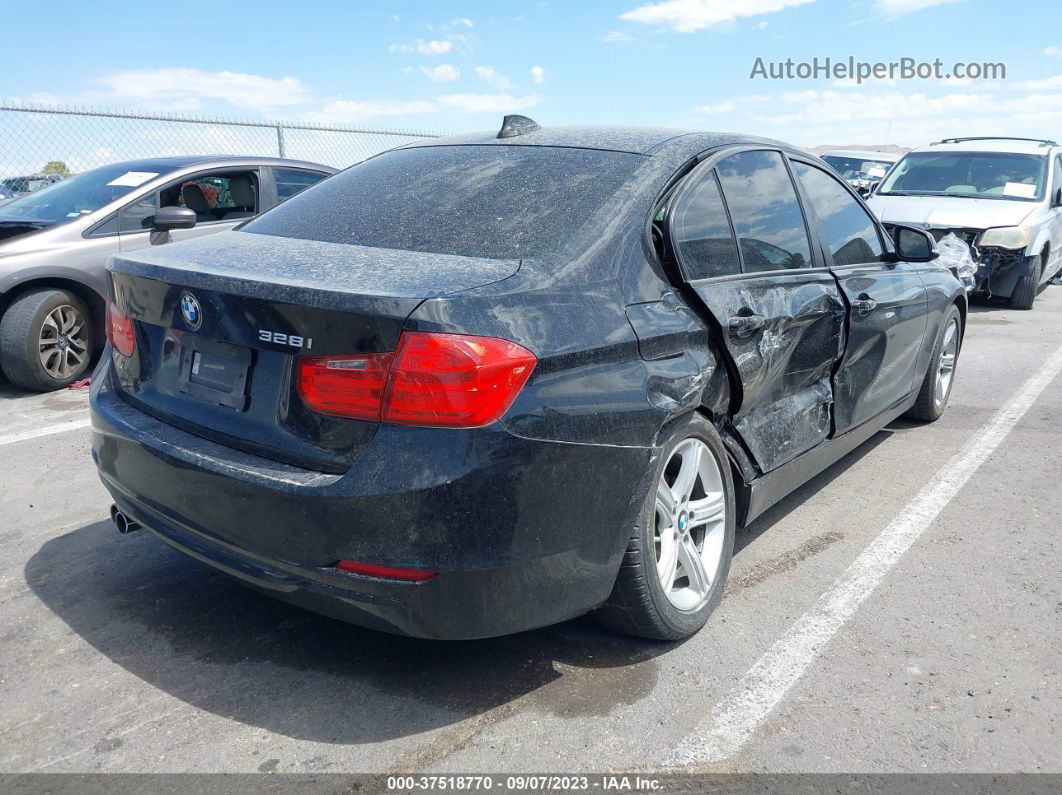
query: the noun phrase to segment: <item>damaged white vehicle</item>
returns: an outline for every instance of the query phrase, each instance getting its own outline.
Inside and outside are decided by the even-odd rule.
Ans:
[[[911,151],[896,164],[867,203],[887,227],[910,225],[927,230],[939,241],[952,233],[969,246],[976,266],[971,286],[975,294],[1007,298],[1014,309],[1031,309],[1041,286],[1062,271],[1062,148],[1052,141],[1011,138],[952,138]]]

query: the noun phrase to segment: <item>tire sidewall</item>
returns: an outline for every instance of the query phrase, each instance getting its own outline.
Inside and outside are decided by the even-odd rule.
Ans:
[[[4,371],[14,383],[43,391],[51,391],[63,388],[77,380],[86,377],[91,371],[97,339],[92,314],[83,300],[71,292],[60,289],[48,289],[20,296],[8,308],[4,318],[17,309],[19,302],[44,292],[48,295],[32,311],[28,332],[22,339],[4,339],[3,359],[20,357],[22,361],[17,365],[4,363]],[[84,337],[86,341],[87,360],[79,371],[64,379],[56,379],[46,370],[40,360],[38,352],[40,336],[45,319],[55,308],[70,305],[81,314],[85,325]]]
[[[732,472],[726,450],[714,427],[699,414],[693,414],[671,430],[666,442],[660,446],[659,453],[654,465],[642,516],[642,528],[645,572],[650,598],[657,614],[663,623],[678,636],[691,635],[704,624],[722,598],[732,559],[736,526],[736,503]],[[722,554],[718,571],[706,602],[697,610],[689,612],[680,610],[669,601],[657,576],[655,550],[655,498],[657,485],[671,455],[680,443],[691,437],[703,441],[714,456],[722,474],[726,503],[725,534]]]

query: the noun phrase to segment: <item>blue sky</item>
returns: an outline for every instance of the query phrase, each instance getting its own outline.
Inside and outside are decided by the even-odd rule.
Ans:
[[[262,117],[455,132],[495,127],[504,112],[523,112],[544,124],[638,124],[733,130],[779,137],[801,145],[889,142],[913,146],[941,136],[967,134],[1062,135],[1062,17],[1056,1],[940,0],[681,0],[523,1],[247,3],[239,0],[142,4],[2,1],[0,9],[6,32],[0,77],[0,98],[25,102],[53,102],[239,117]],[[771,61],[852,56],[865,61],[924,60],[1006,63],[1007,80],[946,80],[876,81],[860,86],[832,79],[767,81],[748,78],[756,57]]]

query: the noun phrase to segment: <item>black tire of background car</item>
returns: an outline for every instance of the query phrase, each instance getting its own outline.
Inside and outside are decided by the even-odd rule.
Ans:
[[[668,439],[660,448],[649,481],[649,492],[624,556],[611,594],[606,602],[594,615],[606,627],[627,634],[654,640],[675,641],[688,637],[700,629],[717,606],[723,594],[733,555],[736,519],[736,503],[731,469],[725,449],[714,427],[702,415],[694,414],[672,431]],[[655,520],[655,492],[662,471],[675,447],[692,436],[706,443],[715,456],[724,480],[726,495],[725,537],[719,570],[706,602],[697,610],[687,613],[673,606],[664,593],[656,571],[654,536]]]
[[[12,383],[25,389],[42,392],[60,389],[84,377],[90,371],[92,354],[95,349],[95,330],[91,321],[92,315],[85,303],[75,294],[60,289],[41,289],[27,292],[13,301],[0,320],[0,368]],[[78,310],[87,321],[85,332],[90,354],[76,371],[64,379],[56,379],[49,374],[41,363],[38,352],[41,329],[45,319],[51,311],[63,305],[69,305]]]
[[[944,414],[950,398],[950,394],[954,387],[954,374],[949,388],[949,392],[939,409],[936,404],[935,397],[935,389],[939,360],[946,330],[953,321],[959,320],[960,335],[962,331],[961,317],[958,307],[953,305],[940,329],[930,360],[930,364],[920,389],[916,403],[904,414],[908,418],[924,422],[933,422],[937,420]],[[962,340],[960,336],[956,352],[956,368],[962,347]]]
[[[1042,266],[1040,256],[1032,257],[1032,272],[1019,280],[1016,284],[1010,300],[1010,307],[1020,310],[1032,310],[1039,287]]]

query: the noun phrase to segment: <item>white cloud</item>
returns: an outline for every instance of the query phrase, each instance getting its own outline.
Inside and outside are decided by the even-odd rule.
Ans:
[[[535,65],[530,70],[532,82],[537,85],[542,84],[546,78],[546,71],[540,66]]]
[[[740,18],[762,15],[813,2],[815,0],[667,0],[640,6],[620,15],[621,20],[668,27],[675,31],[687,33],[732,22]],[[914,3],[918,0],[907,0]]]
[[[413,44],[403,44],[393,43],[388,46],[391,53],[414,53],[422,55],[440,55],[450,52],[453,48],[453,42],[448,40],[434,40],[426,41],[422,39],[417,39]]]
[[[408,101],[388,99],[362,101],[335,99],[328,102],[318,110],[302,114],[305,120],[317,123],[347,123],[363,121],[370,118],[405,115],[434,113],[439,109],[434,102],[427,100],[416,100]]]
[[[430,80],[434,82],[449,82],[459,79],[460,75],[460,69],[451,64],[443,64],[433,67],[427,67],[423,66],[419,67],[420,71]]]
[[[627,43],[636,41],[635,37],[618,30],[611,30],[602,37],[602,41],[606,43]]]
[[[917,11],[936,6],[958,2],[963,0],[875,0],[875,6],[879,13],[891,17],[902,16]]]
[[[908,91],[864,86],[862,91],[829,89],[784,92],[765,101],[763,96],[736,96],[693,109],[702,115],[727,114],[726,128],[752,131],[803,145],[835,144],[870,144],[887,142],[913,146],[955,135],[1018,135],[1042,137],[1062,125],[1062,94],[1055,90],[1055,78],[1029,82],[1046,90],[1040,92],[1010,88],[989,91],[973,88],[936,93],[930,90]],[[708,118],[699,120],[707,126],[719,121]]]
[[[467,114],[480,113],[508,113],[527,109],[538,105],[542,99],[538,94],[534,93],[518,97],[505,93],[492,94],[470,93],[460,93],[440,96],[436,99],[441,106]]]
[[[456,27],[460,27],[471,28],[475,25],[472,20],[466,17],[453,19],[449,22],[449,26]]]
[[[237,108],[252,109],[261,112],[274,112],[279,108],[309,102],[312,97],[309,87],[296,78],[288,76],[277,78],[227,71],[207,72],[186,66],[119,71],[94,80],[100,87],[73,94],[38,93],[31,96],[31,101],[53,104],[83,104],[132,106],[172,111],[194,111],[208,102],[223,102]]]
[[[484,66],[476,66],[474,69],[475,73],[491,87],[502,92],[510,91],[516,87],[510,78],[498,72],[493,66],[486,65]]]
[[[1054,76],[1037,80],[1025,81],[1019,84],[1019,88],[1033,91],[1046,90],[1062,89],[1062,75],[1056,75]]]
[[[1050,57],[1062,57],[1062,47],[1048,46],[1043,49],[1043,54]]]
[[[732,113],[736,108],[735,100],[729,100],[718,104],[709,104],[698,106],[693,109],[695,113],[707,115],[722,114]]]

